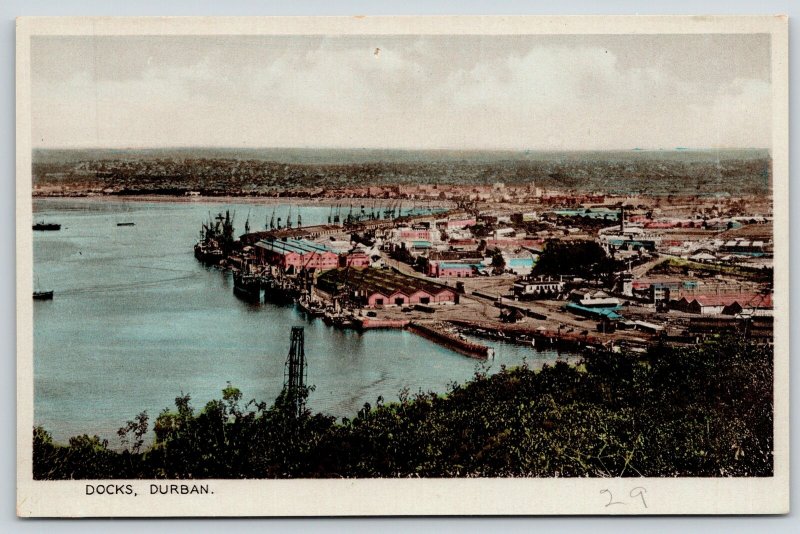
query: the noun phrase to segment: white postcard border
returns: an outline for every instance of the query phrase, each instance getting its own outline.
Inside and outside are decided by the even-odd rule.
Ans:
[[[17,179],[16,183],[17,233],[17,514],[24,517],[247,516],[459,515],[598,514],[772,514],[789,512],[789,397],[788,38],[787,18],[779,16],[626,17],[614,16],[542,17],[538,16],[426,17],[237,17],[79,18],[22,18],[17,21]],[[32,481],[31,431],[33,427],[32,290],[30,68],[30,36],[35,35],[93,35],[358,34],[524,34],[771,33],[772,39],[773,188],[775,256],[775,453],[774,476],[765,478],[595,479],[427,479],[106,481],[102,483],[131,484],[138,496],[86,496],[87,481]],[[150,495],[151,484],[207,484],[209,495]],[[627,504],[608,507],[604,489]],[[646,488],[646,508],[639,497],[631,497],[636,488]]]

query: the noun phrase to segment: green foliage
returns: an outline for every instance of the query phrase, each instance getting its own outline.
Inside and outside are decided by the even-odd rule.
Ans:
[[[114,478],[127,478],[131,472],[129,463],[124,455],[116,453],[108,449],[108,441],[95,436],[82,435],[69,438],[69,446],[65,447],[54,443],[50,434],[41,427],[35,427],[33,438],[33,473],[35,479],[94,479],[107,478],[110,473],[114,473]]]
[[[120,439],[121,444],[127,450],[135,454],[139,453],[144,442],[144,437],[148,430],[149,425],[148,423],[149,417],[146,411],[143,411],[132,420],[127,421],[125,426],[121,427],[117,433]],[[131,442],[129,435],[133,433],[133,441]],[[130,449],[127,448],[130,444]]]
[[[603,249],[598,243],[588,240],[567,241],[557,240],[548,240],[533,269],[533,273],[539,275],[573,275],[588,279],[597,279],[611,274],[621,268],[620,263],[607,255]]]
[[[491,264],[494,269],[494,273],[501,273],[505,270],[506,264],[505,258],[504,258],[502,253],[499,249],[495,249],[491,257]]]
[[[691,348],[653,347],[645,356],[607,353],[588,354],[578,368],[560,362],[533,372],[525,365],[489,376],[485,368],[478,368],[470,383],[451,384],[446,394],[400,391],[400,402],[367,404],[353,417],[336,424],[333,418],[303,410],[298,416],[283,392],[271,407],[251,401],[241,405],[242,393],[229,383],[220,399],[209,402],[196,413],[188,395],[175,398],[175,410],[164,409],[154,423],[155,442],[145,450],[110,451],[106,442],[85,435],[70,439],[69,446],[57,445],[42,427],[34,428],[34,475],[35,479],[109,478],[455,477],[466,476],[606,477],[771,476],[773,467],[773,354],[770,346],[749,344],[740,339],[726,338]],[[143,413],[133,423],[135,433],[147,415]]]

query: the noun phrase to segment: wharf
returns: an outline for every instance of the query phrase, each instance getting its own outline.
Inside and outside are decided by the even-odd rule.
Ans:
[[[441,324],[412,322],[407,326],[408,330],[457,352],[470,357],[480,359],[488,359],[493,357],[493,350],[489,347],[468,341],[446,330]]]
[[[530,326],[492,323],[487,322],[452,319],[447,321],[467,333],[475,336],[529,344],[538,348],[552,347],[568,350],[581,350],[586,348],[595,349],[605,348],[605,344],[597,337],[589,334],[587,330],[579,334],[571,332],[560,332],[556,330],[549,330],[541,328],[531,329]]]
[[[375,318],[362,318],[356,320],[356,325],[360,330],[379,329],[401,329],[405,328],[409,325],[410,321],[406,320],[377,319]]]

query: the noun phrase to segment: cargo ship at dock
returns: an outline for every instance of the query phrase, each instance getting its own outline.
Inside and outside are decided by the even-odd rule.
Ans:
[[[269,276],[262,278],[262,286],[264,290],[264,301],[276,304],[293,304],[299,296],[299,292],[290,281],[283,277],[276,278],[276,277]]]
[[[234,294],[238,297],[246,301],[254,303],[261,303],[261,280],[259,276],[252,274],[236,272],[233,277],[234,280],[233,289]]]
[[[224,254],[222,250],[205,243],[198,242],[194,247],[194,255],[197,260],[207,265],[218,265],[224,258]]]
[[[219,265],[226,257],[232,249],[234,240],[233,235],[234,230],[233,225],[233,217],[227,210],[224,215],[221,212],[213,218],[209,215],[208,221],[202,224],[198,242],[194,246],[194,255],[197,260],[207,265]]]

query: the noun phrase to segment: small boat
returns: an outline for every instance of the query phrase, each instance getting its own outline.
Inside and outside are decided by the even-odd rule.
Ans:
[[[38,222],[31,227],[35,231],[57,231],[61,229],[61,225],[56,223],[50,223]]]
[[[52,300],[54,293],[53,289],[48,291],[33,291],[33,300]]]
[[[333,317],[333,328],[346,329],[353,328],[356,326],[356,322],[351,318],[344,316]]]
[[[300,310],[310,317],[321,317],[325,315],[325,310],[323,306],[316,301],[305,298],[301,299],[298,299],[297,304]]]
[[[115,225],[119,226],[133,226],[136,224],[133,222],[120,222]]]

